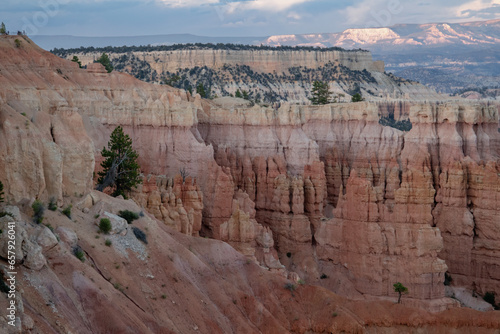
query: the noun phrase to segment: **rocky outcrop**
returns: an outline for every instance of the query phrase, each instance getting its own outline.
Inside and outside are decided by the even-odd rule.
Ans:
[[[133,194],[133,198],[143,207],[157,218],[169,226],[182,233],[187,235],[198,236],[202,226],[203,195],[194,178],[178,175],[172,179],[150,175],[143,179],[143,184],[139,185]]]

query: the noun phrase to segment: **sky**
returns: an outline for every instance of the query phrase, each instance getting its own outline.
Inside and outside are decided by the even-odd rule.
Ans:
[[[205,36],[250,36],[263,37],[273,35],[339,32],[349,28],[383,27],[401,23],[465,22],[500,18],[500,0],[303,0],[115,0],[2,0],[0,11],[0,20],[4,21],[9,31],[25,30],[28,35],[120,36],[152,35],[186,33]]]

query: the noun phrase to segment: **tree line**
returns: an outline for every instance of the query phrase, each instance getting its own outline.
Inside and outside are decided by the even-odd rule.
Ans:
[[[277,51],[305,51],[328,52],[333,51],[356,52],[368,52],[370,51],[359,49],[349,50],[339,47],[332,47],[324,48],[308,46],[281,46],[253,45],[222,43],[212,44],[214,43],[187,43],[185,44],[161,45],[121,46],[91,47],[69,48],[55,48],[51,50],[52,53],[61,57],[76,53],[118,53],[141,52],[166,51],[187,50],[224,50],[239,51],[243,50],[260,51],[266,50]]]

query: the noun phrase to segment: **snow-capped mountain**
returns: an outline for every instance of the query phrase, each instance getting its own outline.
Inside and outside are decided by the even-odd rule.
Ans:
[[[500,42],[500,20],[449,24],[445,23],[418,24],[401,24],[390,27],[382,28],[348,29],[340,33],[307,34],[299,35],[276,35],[268,38],[262,43],[274,46],[285,45],[292,46],[315,45],[326,47],[337,46],[347,48],[364,48],[369,47],[380,48],[395,47],[399,49],[406,47],[410,48],[431,46],[435,47],[455,45],[460,46],[498,46]]]

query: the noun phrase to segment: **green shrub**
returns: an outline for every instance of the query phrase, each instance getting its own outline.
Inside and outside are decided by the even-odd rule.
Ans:
[[[135,212],[127,210],[122,210],[124,211],[119,211],[118,215],[126,220],[128,224],[130,224],[135,220],[139,219],[139,214]]]
[[[111,231],[112,227],[110,220],[107,218],[103,218],[100,220],[99,227],[100,231],[103,233],[107,234]]]
[[[351,99],[352,102],[360,102],[364,100],[362,97],[363,96],[359,93],[357,93],[353,95]]]
[[[306,283],[303,279],[299,279],[297,283],[301,285],[304,285]]]
[[[56,201],[54,197],[51,197],[49,201],[48,208],[48,209],[52,211],[56,211],[57,209],[57,205]]]
[[[106,239],[105,244],[106,246],[110,247],[112,245],[112,241],[110,239]]]
[[[73,250],[73,254],[82,262],[86,261],[85,260],[85,254],[81,247],[77,245]]]
[[[44,218],[43,216],[45,209],[45,208],[43,204],[40,200],[34,200],[36,201],[32,204],[32,208],[34,212],[33,217],[33,221],[37,224],[43,223],[42,222]]]
[[[19,39],[15,39],[15,44],[18,49],[21,45],[21,41]]]
[[[140,229],[136,227],[133,227],[132,229],[134,234],[138,240],[142,241],[143,243],[148,244],[146,234]]]
[[[296,289],[296,285],[295,285],[292,283],[286,283],[284,287],[286,289],[293,293],[293,291],[297,290]]]
[[[72,206],[70,203],[67,207],[62,210],[62,213],[70,219],[71,219],[71,212]]]

